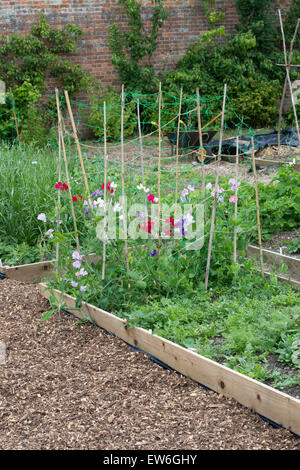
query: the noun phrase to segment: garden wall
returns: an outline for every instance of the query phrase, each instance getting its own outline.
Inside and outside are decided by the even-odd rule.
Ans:
[[[79,44],[79,54],[74,61],[80,63],[99,80],[104,84],[119,85],[118,76],[114,67],[111,63],[111,54],[107,44],[108,27],[115,20],[120,26],[126,22],[126,17],[121,13],[122,9],[116,0],[22,0],[18,1],[0,0],[0,22],[1,34],[7,36],[13,33],[24,34],[30,31],[31,25],[37,22],[37,16],[40,12],[45,14],[48,22],[53,26],[60,28],[67,23],[74,23],[83,29],[84,35]],[[169,16],[164,26],[160,32],[160,38],[157,51],[151,60],[158,70],[164,71],[172,68],[178,59],[197,38],[199,34],[207,30],[208,26],[200,0],[165,0],[165,6],[169,12]],[[226,14],[225,26],[227,32],[233,32],[237,19],[237,15],[235,7],[235,0],[216,0],[216,8]],[[151,13],[151,0],[141,0],[143,4],[143,13],[145,20]],[[284,8],[289,4],[289,0],[274,1],[274,6],[279,4]]]
[[[17,1],[1,0],[0,5],[0,22],[1,34],[8,35],[12,33],[23,34],[30,31],[31,26],[36,22],[38,13],[44,13],[50,25],[60,28],[67,23],[74,23],[83,29],[84,35],[79,44],[80,53],[75,60],[80,63],[90,72],[104,84],[118,85],[118,76],[111,62],[111,54],[107,44],[108,27],[115,20],[120,26],[126,22],[126,17],[121,14],[122,9],[116,0],[27,0]],[[199,0],[166,0],[165,5],[169,12],[169,16],[161,32],[157,50],[152,60],[157,69],[164,70],[172,68],[180,56],[185,52],[189,45],[195,41],[200,33],[204,32],[208,27],[202,6]],[[226,13],[226,28],[227,32],[233,31],[237,18],[235,7],[235,0],[216,0],[216,7]],[[151,14],[151,0],[141,0],[143,4],[143,13],[145,20]]]

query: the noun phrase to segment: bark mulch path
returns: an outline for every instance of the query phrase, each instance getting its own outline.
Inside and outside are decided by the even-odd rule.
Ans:
[[[0,449],[39,450],[53,449],[144,450],[206,450],[300,449],[300,440],[283,428],[275,429],[249,410],[233,401],[197,386],[195,382],[164,369],[147,358],[144,354],[131,350],[125,343],[97,328],[87,325],[76,325],[76,319],[63,315],[57,315],[45,323],[41,323],[41,314],[49,309],[48,302],[41,297],[36,286],[6,279],[0,282],[0,339],[7,345],[6,364],[0,364]]]

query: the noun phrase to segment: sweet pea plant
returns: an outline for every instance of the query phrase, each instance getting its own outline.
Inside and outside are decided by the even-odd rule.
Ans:
[[[126,200],[121,197],[119,173],[111,171],[107,180],[105,202],[103,177],[101,173],[93,183],[91,194],[85,194],[79,181],[72,182],[71,194],[78,227],[79,244],[77,248],[72,222],[68,185],[63,182],[56,183],[51,190],[61,192],[60,204],[53,211],[37,214],[43,241],[53,252],[57,242],[60,254],[55,278],[48,282],[49,289],[56,288],[75,297],[77,309],[85,301],[125,318],[129,326],[141,326],[186,347],[191,347],[206,356],[219,361],[254,378],[271,381],[276,387],[297,386],[297,378],[277,371],[270,371],[267,366],[268,354],[279,354],[279,359],[292,368],[299,367],[295,361],[299,339],[300,300],[290,286],[281,285],[273,275],[270,280],[262,279],[255,265],[241,256],[238,264],[233,264],[233,230],[237,230],[238,250],[241,254],[248,242],[256,237],[256,209],[254,188],[233,178],[220,178],[216,188],[213,175],[207,177],[204,199],[200,183],[191,178],[185,180],[179,193],[178,204],[174,205],[174,191],[167,191],[167,175],[162,175],[161,196],[159,201],[154,178],[148,178],[148,186],[141,184],[138,175],[132,175],[126,185]],[[287,187],[287,179],[295,177],[284,168],[268,187],[260,186],[262,222],[264,230],[272,230],[269,221],[271,203],[278,208],[280,204],[280,195],[293,197],[293,189]],[[204,285],[212,207],[216,196],[215,228],[211,261],[209,291],[204,291]],[[125,263],[123,225],[124,217],[127,217],[129,271]],[[204,212],[203,231],[198,235],[196,205],[200,201]],[[105,277],[102,281],[103,245],[106,241]],[[198,238],[202,241],[195,249],[188,249]],[[45,320],[56,311],[55,302],[51,311],[44,315]],[[292,216],[297,219],[297,203]],[[86,256],[92,253],[96,254],[92,259]],[[236,202],[239,216],[235,217]]]
[[[60,255],[55,279],[49,284],[76,297],[78,306],[84,299],[103,308],[120,312],[130,300],[147,303],[161,296],[170,297],[179,294],[188,295],[202,287],[205,274],[211,211],[215,192],[217,191],[217,203],[214,244],[211,271],[211,280],[229,284],[240,268],[232,263],[232,236],[234,225],[238,228],[239,250],[244,248],[249,230],[254,230],[241,217],[235,221],[234,213],[235,192],[241,185],[232,178],[216,189],[212,181],[207,184],[205,200],[201,200],[200,186],[188,182],[180,193],[178,204],[174,204],[174,193],[165,191],[162,183],[161,200],[159,200],[156,191],[138,182],[138,177],[131,179],[128,183],[125,203],[120,193],[118,175],[114,174],[106,183],[106,203],[104,199],[104,184],[102,180],[89,196],[79,189],[71,192],[79,234],[80,248],[76,247],[74,230],[70,230],[71,225],[70,202],[68,198],[68,185],[64,182],[58,182],[53,189],[61,192],[61,205],[52,213],[37,216],[44,229],[43,238],[53,249],[55,244],[60,243]],[[101,279],[102,262],[87,264],[85,256],[93,252],[102,261],[103,241],[107,244],[105,262],[105,280]],[[129,270],[125,269],[123,221],[125,214],[127,218],[128,257]],[[205,213],[205,222],[196,211],[196,207]],[[202,224],[200,233],[197,229],[200,219]]]

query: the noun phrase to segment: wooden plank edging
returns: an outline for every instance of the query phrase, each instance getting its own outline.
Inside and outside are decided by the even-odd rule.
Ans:
[[[0,267],[0,272],[6,275],[8,278],[25,282],[41,282],[43,278],[49,278],[53,277],[52,270],[55,264],[55,260],[47,261],[29,264],[10,267]],[[300,260],[268,250],[264,249],[263,250],[264,263],[268,261],[277,267],[283,262],[283,263],[288,265],[289,269],[288,275],[290,272],[299,274],[300,270]],[[300,282],[289,277],[284,276],[277,276],[279,281],[286,282],[296,287],[300,287]],[[259,248],[249,245],[246,249],[246,254],[249,256],[259,256]],[[88,263],[94,262],[96,265],[99,261],[101,257],[91,254],[86,257]],[[269,271],[264,273],[268,276],[270,275]]]
[[[290,277],[296,284],[300,286],[300,282],[294,279],[293,276],[298,277],[300,276],[300,259],[290,256],[281,254],[277,252],[267,249],[263,249],[263,262],[276,268],[279,268],[282,263],[288,267],[288,270],[283,277],[279,275],[279,278],[288,280]],[[258,259],[260,254],[259,247],[251,245],[248,245],[246,249],[246,256],[254,256]]]
[[[128,328],[125,320],[87,303],[83,303],[81,308],[82,312],[78,310],[72,310],[72,314],[79,318],[89,316],[99,326],[112,333],[129,344],[153,356],[180,373],[215,391],[235,400],[245,406],[265,417],[299,435],[300,435],[300,401],[267,385],[261,383],[202,356],[194,352],[156,335],[140,327]],[[57,290],[51,290],[59,302],[65,302],[67,308],[75,308],[76,299]],[[42,295],[49,300],[50,293],[46,284],[40,282],[38,286]]]
[[[8,267],[6,266],[0,267],[0,272],[6,275],[8,278],[24,282],[40,282],[44,277],[50,278],[54,277],[54,273],[52,271],[55,266],[56,260],[49,260],[51,261],[46,261],[28,264],[16,266]],[[88,265],[93,262],[96,264],[100,261],[100,257],[94,254],[90,254],[83,258],[87,261]]]

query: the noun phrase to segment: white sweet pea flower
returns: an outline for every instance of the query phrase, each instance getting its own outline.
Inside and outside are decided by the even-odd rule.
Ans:
[[[104,200],[100,197],[95,201],[94,205],[95,203],[97,207],[104,207]]]
[[[40,213],[37,217],[37,219],[42,221],[46,223],[47,220],[46,217],[45,213]]]
[[[117,202],[115,203],[113,208],[114,212],[120,212],[122,208],[122,206],[118,203]]]
[[[195,222],[194,217],[189,213],[185,216],[184,220],[185,218],[185,222],[186,226],[188,226]]]

